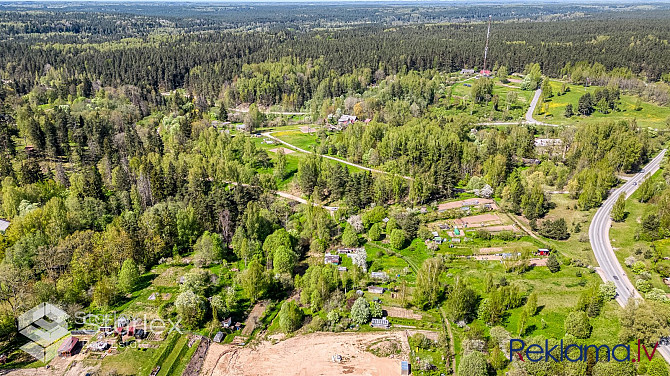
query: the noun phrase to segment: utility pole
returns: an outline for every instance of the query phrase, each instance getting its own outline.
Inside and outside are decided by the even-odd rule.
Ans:
[[[483,69],[481,70],[485,71],[486,70],[487,62],[487,57],[489,41],[490,32],[491,22],[492,16],[490,15],[489,17],[487,33],[486,37],[486,41],[484,53]]]

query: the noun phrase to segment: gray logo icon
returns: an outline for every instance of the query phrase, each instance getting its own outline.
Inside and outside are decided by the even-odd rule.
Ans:
[[[67,313],[58,307],[48,303],[42,303],[18,317],[18,322],[19,332],[31,341],[20,348],[42,362],[46,363],[55,357],[57,348],[56,344],[59,339],[68,334],[67,325],[66,321],[68,317]]]

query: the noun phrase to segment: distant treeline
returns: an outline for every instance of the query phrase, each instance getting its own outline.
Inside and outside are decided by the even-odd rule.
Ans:
[[[111,16],[95,13],[0,13],[0,57],[2,78],[10,80],[17,93],[27,93],[36,85],[38,77],[50,69],[61,70],[63,75],[81,82],[86,78],[103,86],[134,85],[149,93],[183,87],[212,99],[241,74],[243,64],[277,61],[285,56],[308,66],[310,61],[319,59],[319,70],[310,70],[300,79],[305,88],[301,95],[306,102],[324,78],[351,73],[359,69],[382,70],[386,75],[413,70],[437,69],[443,71],[454,71],[466,67],[481,67],[486,31],[485,23],[455,23],[443,25],[418,25],[391,27],[382,24],[315,31],[303,31],[286,28],[280,31],[267,30],[243,32],[229,28],[220,22],[207,19],[159,19],[154,17],[119,15]],[[670,59],[668,17],[632,17],[630,12],[618,19],[583,18],[550,22],[510,22],[493,24],[490,45],[490,68],[504,65],[512,72],[521,72],[529,63],[538,62],[546,75],[559,76],[566,64],[584,61],[601,63],[608,70],[621,67],[652,81],[660,79],[668,70],[666,62]]]

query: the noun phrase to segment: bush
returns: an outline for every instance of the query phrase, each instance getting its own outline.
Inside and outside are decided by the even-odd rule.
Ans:
[[[555,273],[559,271],[560,271],[560,264],[557,259],[555,255],[555,253],[551,253],[548,258],[547,263],[547,267],[551,273]]]
[[[543,221],[539,229],[539,232],[541,235],[551,239],[560,240],[564,240],[569,238],[569,234],[565,220],[562,217],[553,221],[548,219]]]
[[[487,376],[487,363],[486,359],[482,353],[477,351],[473,351],[466,355],[461,358],[458,369],[458,376]]]
[[[391,246],[395,249],[400,249],[404,248],[406,240],[405,234],[403,230],[399,229],[395,229],[391,232],[389,242]]]
[[[378,223],[374,223],[371,227],[368,233],[369,238],[374,241],[377,241],[381,239],[381,229]]]
[[[646,293],[650,291],[652,287],[651,283],[647,280],[643,279],[637,279],[635,283],[636,289],[640,291],[642,293]]]
[[[360,325],[365,324],[370,321],[371,315],[369,303],[363,297],[359,297],[354,303],[351,309],[351,319],[356,323]]]
[[[299,328],[302,323],[303,317],[303,312],[294,301],[285,301],[282,305],[279,314],[279,326],[285,333],[289,333],[293,332]]]
[[[582,311],[574,311],[569,313],[565,320],[564,325],[566,332],[580,339],[585,339],[589,337],[591,332],[591,325],[588,317],[586,313]]]
[[[616,296],[616,288],[613,282],[609,281],[605,283],[604,283],[599,286],[599,295],[602,299],[604,301],[608,301],[613,300]]]

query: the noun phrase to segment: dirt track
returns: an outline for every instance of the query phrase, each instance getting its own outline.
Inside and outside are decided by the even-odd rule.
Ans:
[[[315,333],[297,336],[273,345],[266,341],[255,347],[238,347],[231,345],[212,344],[200,375],[239,376],[284,375],[288,376],[337,375],[383,376],[399,374],[401,358],[409,352],[404,332],[393,332],[360,334],[356,333]],[[365,350],[371,345],[389,344],[394,342],[402,349],[401,354],[385,358],[378,357]],[[336,354],[340,354],[344,360],[340,363],[332,362],[332,356]]]

